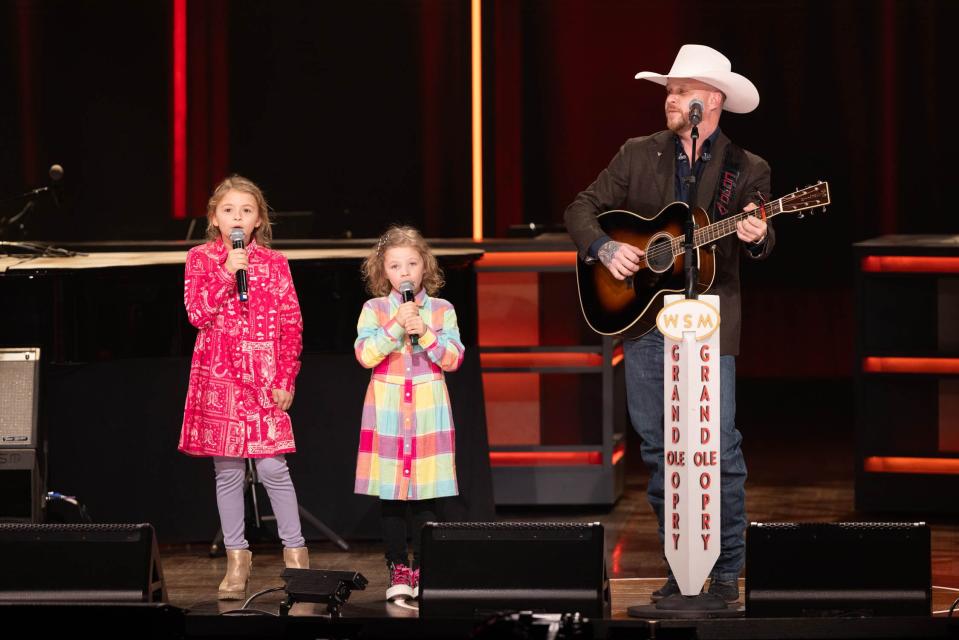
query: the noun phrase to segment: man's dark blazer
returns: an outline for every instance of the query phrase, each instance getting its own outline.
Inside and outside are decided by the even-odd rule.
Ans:
[[[564,212],[566,228],[577,246],[580,258],[585,259],[590,245],[604,234],[596,219],[596,214],[613,209],[624,209],[650,217],[675,200],[676,158],[674,135],[671,131],[662,131],[652,135],[628,140],[606,168],[588,188],[580,193]],[[758,260],[767,257],[775,245],[775,236],[771,223],[764,244],[754,255],[734,233],[716,242],[716,275],[709,293],[720,296],[721,330],[721,351],[723,355],[737,355],[739,351],[741,316],[739,262],[741,254]],[[745,151],[732,205],[728,208],[730,214],[740,213],[749,202],[758,203],[757,189],[767,198],[770,194],[770,169],[768,163],[757,155]],[[699,185],[695,204],[709,212],[730,140],[720,131],[711,150],[711,158],[705,165]]]

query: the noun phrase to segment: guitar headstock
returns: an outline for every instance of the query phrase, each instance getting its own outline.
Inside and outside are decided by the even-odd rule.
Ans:
[[[782,212],[799,212],[819,207],[825,212],[825,207],[831,203],[829,191],[828,182],[820,181],[815,184],[802,189],[798,189],[794,192],[780,199]],[[803,217],[800,213],[799,218]]]

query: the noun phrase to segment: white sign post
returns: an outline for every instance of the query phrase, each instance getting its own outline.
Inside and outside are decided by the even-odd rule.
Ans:
[[[664,336],[664,376],[665,542],[665,554],[683,596],[693,596],[699,594],[719,555],[721,534],[720,505],[720,384],[719,297],[714,295],[700,296],[698,300],[689,300],[680,295],[667,295],[663,308],[657,316],[657,327]]]

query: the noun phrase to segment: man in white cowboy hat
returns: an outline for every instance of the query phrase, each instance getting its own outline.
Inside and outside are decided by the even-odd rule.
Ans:
[[[702,45],[684,44],[667,74],[642,71],[634,77],[666,86],[665,111],[667,130],[628,140],[594,182],[576,197],[565,213],[566,227],[585,262],[599,261],[620,281],[637,272],[642,249],[609,239],[597,222],[596,215],[606,210],[624,209],[650,217],[673,201],[690,201],[688,175],[698,176],[694,202],[690,203],[708,211],[713,221],[724,215],[754,209],[770,189],[770,168],[763,159],[734,145],[719,128],[721,112],[748,113],[759,105],[758,91],[748,79],[731,71],[730,61],[716,50]],[[720,556],[712,570],[709,591],[731,602],[739,599],[738,578],[744,558],[746,467],[740,446],[741,436],[735,425],[735,359],[740,345],[740,255],[759,260],[769,255],[775,240],[772,227],[760,219],[751,217],[737,224],[735,235],[728,235],[716,243],[716,274],[710,293],[720,295],[723,320],[721,339],[721,503],[722,535]],[[658,518],[660,539],[664,533],[663,422],[663,337],[656,329],[624,344],[628,406],[632,423],[642,438],[641,454],[650,472],[648,499]],[[692,153],[690,102],[700,100],[702,111],[696,159],[689,160]],[[680,592],[671,573],[663,586],[652,595],[654,601]]]

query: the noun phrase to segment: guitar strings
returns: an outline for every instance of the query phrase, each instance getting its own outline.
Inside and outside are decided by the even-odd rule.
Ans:
[[[697,246],[722,237],[731,233],[735,228],[736,223],[754,214],[758,209],[747,212],[743,212],[694,231],[694,242]],[[646,253],[644,257],[647,264],[649,255],[655,258],[663,257],[667,255],[677,256],[681,251],[683,239],[679,237],[674,237],[669,240],[668,246],[664,243],[656,246]],[[781,199],[767,204],[767,218],[782,212],[781,205]],[[718,236],[706,238],[707,230],[715,227],[722,232]]]
[[[694,231],[694,243],[697,247],[726,236],[733,232],[737,223],[750,216],[754,217],[759,208],[749,211],[745,211],[702,228]],[[664,243],[658,245],[646,252],[641,260],[640,266],[644,262],[649,265],[648,257],[660,258],[668,255],[675,257],[682,253],[683,238],[677,237],[671,237],[668,246]],[[791,203],[802,198],[797,193],[766,203],[767,217],[771,217],[783,212],[782,203],[785,198],[789,198]],[[818,199],[814,205],[807,205],[794,211],[796,211],[819,205]],[[717,235],[712,235],[711,229],[717,229]]]

